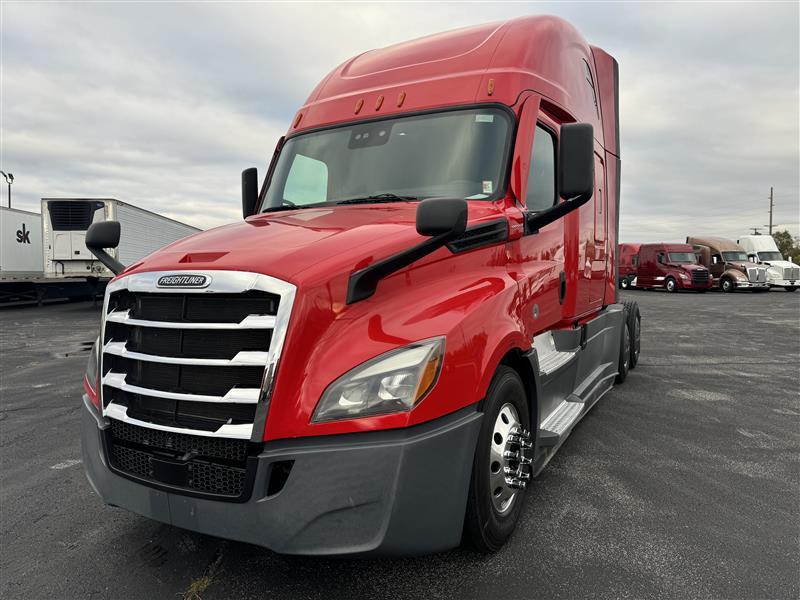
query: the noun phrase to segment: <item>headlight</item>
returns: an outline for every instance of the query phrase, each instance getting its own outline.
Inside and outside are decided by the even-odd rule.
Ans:
[[[689,279],[689,276],[685,273],[681,272],[679,275],[681,279]]]
[[[436,383],[444,356],[444,338],[436,338],[415,343],[383,354],[353,369],[332,383],[323,394],[312,418],[312,422],[319,422],[407,411],[417,404]]]
[[[98,336],[91,349],[88,362],[85,373],[84,387],[96,408],[100,409],[99,402],[98,386],[99,372],[99,346],[100,340]]]

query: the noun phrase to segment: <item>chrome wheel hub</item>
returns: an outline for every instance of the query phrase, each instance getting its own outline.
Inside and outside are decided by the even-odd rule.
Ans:
[[[506,403],[501,407],[495,422],[492,435],[489,462],[490,493],[494,507],[500,513],[506,512],[512,505],[517,495],[517,490],[523,490],[531,478],[532,448],[531,434],[521,425],[516,409],[512,404]]]

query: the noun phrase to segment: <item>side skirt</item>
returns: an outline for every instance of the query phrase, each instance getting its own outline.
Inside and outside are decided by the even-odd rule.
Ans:
[[[545,332],[535,337],[533,348],[527,355],[537,376],[537,390],[540,418],[538,428],[533,475],[537,476],[565,441],[575,426],[598,400],[611,389],[618,371],[620,337],[625,316],[625,310],[623,304],[612,304],[602,310],[597,317],[578,328]]]

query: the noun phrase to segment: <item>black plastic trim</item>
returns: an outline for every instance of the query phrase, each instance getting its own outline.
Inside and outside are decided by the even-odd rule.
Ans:
[[[446,245],[447,249],[455,254],[472,250],[495,244],[506,242],[508,239],[508,222],[504,217],[491,221],[477,224],[467,228],[465,232]]]

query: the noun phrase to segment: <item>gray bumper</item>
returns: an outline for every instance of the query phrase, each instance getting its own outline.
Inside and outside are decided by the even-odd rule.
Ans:
[[[217,501],[158,490],[112,473],[106,464],[101,437],[105,423],[98,419],[85,397],[82,415],[82,443],[85,471],[92,486],[105,503],[122,507],[152,519],[205,534],[259,545],[280,553],[318,555],[343,554],[408,555],[430,553],[452,548],[460,542],[473,457],[482,414],[468,408],[430,423],[407,429],[281,441],[266,443],[259,457],[252,496],[244,503]],[[282,491],[267,497],[267,482],[270,463],[294,459],[294,465]]]

